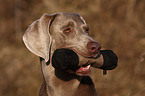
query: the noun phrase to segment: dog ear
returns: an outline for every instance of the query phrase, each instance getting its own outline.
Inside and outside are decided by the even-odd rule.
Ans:
[[[45,63],[46,62],[48,61],[50,57],[49,56],[51,51],[50,48],[51,50],[51,45],[52,41],[49,30],[50,25],[54,19],[57,14],[49,15],[45,13],[41,18],[33,22],[28,28],[25,32],[23,36],[23,39],[24,43],[29,50],[36,55],[41,57],[45,59]]]

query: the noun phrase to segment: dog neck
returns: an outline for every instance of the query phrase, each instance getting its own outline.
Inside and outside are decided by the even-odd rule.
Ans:
[[[46,84],[46,89],[45,89],[47,92],[48,96],[97,96],[97,93],[94,87],[94,85],[91,78],[88,76],[79,76],[74,74],[66,73],[68,72],[63,72],[59,70],[56,70],[52,67],[51,62],[48,66],[43,59],[42,61],[41,59],[42,73],[43,71],[44,80]]]

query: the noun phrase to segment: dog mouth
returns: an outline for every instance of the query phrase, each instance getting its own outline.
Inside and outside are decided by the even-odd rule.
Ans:
[[[90,74],[91,70],[90,71],[91,64],[92,66],[94,62],[91,62],[86,59],[90,59],[89,58],[95,59],[99,57],[100,57],[101,53],[99,52],[95,54],[90,55],[88,54],[81,53],[80,51],[73,49],[74,53],[75,51],[79,57],[81,56],[87,60],[86,62],[88,63],[82,62],[79,67],[75,72],[76,75],[84,76],[88,76]],[[84,62],[84,59],[83,60]]]
[[[76,75],[79,75],[84,76],[89,75],[90,71],[90,69],[91,65],[83,65],[76,71]]]

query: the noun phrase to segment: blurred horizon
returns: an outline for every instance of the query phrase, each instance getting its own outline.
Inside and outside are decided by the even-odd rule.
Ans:
[[[25,46],[22,40],[22,36],[30,24],[34,21],[40,18],[44,13],[53,14],[58,12],[71,13],[77,13],[81,15],[85,20],[89,26],[91,31],[90,35],[102,45],[102,49],[110,49],[114,51],[118,56],[119,60],[118,66],[115,70],[109,71],[108,70],[107,81],[102,74],[102,70],[92,68],[94,74],[91,75],[94,81],[96,89],[99,95],[100,96],[144,96],[145,94],[145,40],[145,0],[90,0],[76,0],[72,1],[68,0],[8,0],[1,1],[0,2],[0,45],[1,43],[0,52],[0,96],[34,96],[38,95],[40,86],[43,79],[41,71],[41,67],[39,63],[39,58],[30,52]]]

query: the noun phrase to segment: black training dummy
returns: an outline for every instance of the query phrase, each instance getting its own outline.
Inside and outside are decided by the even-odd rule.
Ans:
[[[56,69],[62,71],[66,70],[70,70],[75,71],[81,67],[78,67],[79,62],[79,58],[77,54],[73,51],[69,49],[58,49],[54,51],[52,58],[52,66]],[[111,50],[101,50],[100,52],[103,56],[104,62],[102,66],[98,68],[105,70],[111,70],[117,67],[118,58],[117,57],[115,53]]]
[[[107,70],[111,70],[117,67],[118,58],[116,54],[111,50],[101,50],[100,52],[103,56],[104,62],[102,66],[101,65],[100,69]]]
[[[52,58],[52,66],[56,69],[61,71],[68,70],[76,71],[79,67],[78,66],[79,62],[79,58],[77,54],[73,51],[69,49],[58,49],[54,51]]]

